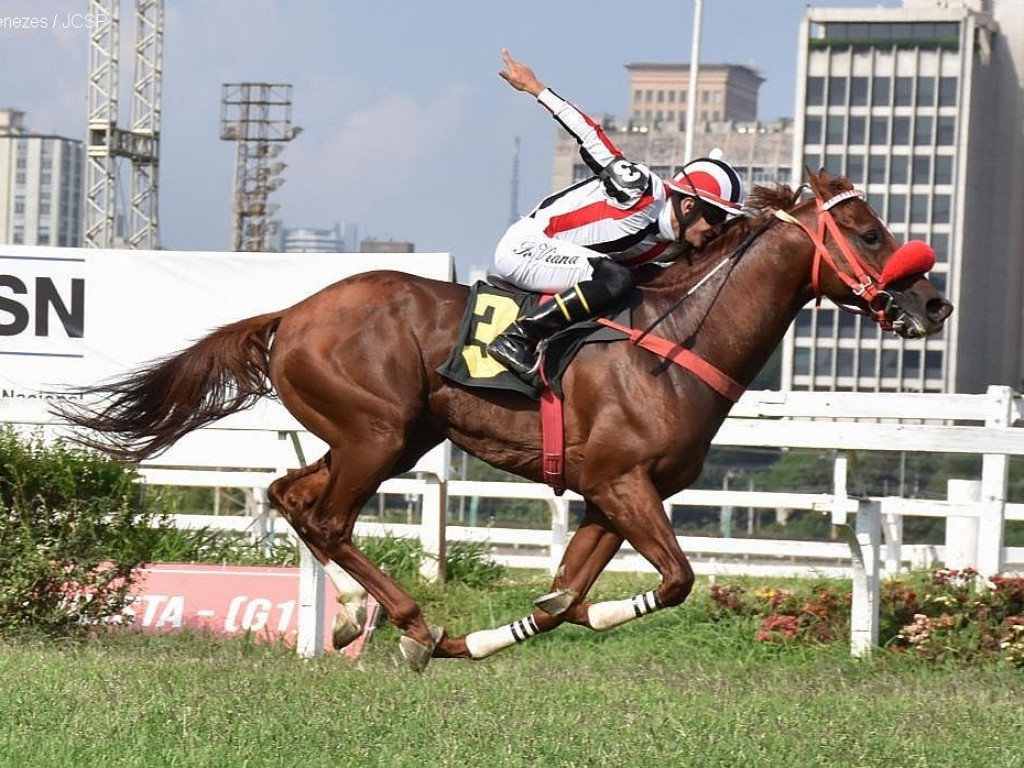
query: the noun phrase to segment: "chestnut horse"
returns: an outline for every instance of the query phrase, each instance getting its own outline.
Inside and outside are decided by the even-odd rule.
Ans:
[[[297,420],[330,447],[324,458],[273,482],[270,499],[326,568],[346,605],[335,628],[335,645],[344,645],[361,630],[360,599],[370,592],[403,633],[399,646],[412,668],[422,671],[432,656],[479,659],[568,621],[601,631],[660,609],[682,604],[694,585],[694,574],[661,503],[697,479],[712,440],[733,404],[698,371],[665,363],[627,341],[586,345],[565,373],[565,484],[585,499],[583,519],[568,544],[549,593],[523,619],[456,637],[428,624],[415,600],[356,547],[352,533],[357,516],[383,480],[411,469],[421,455],[446,438],[490,464],[536,481],[543,477],[537,402],[519,393],[464,388],[436,372],[451,352],[467,302],[468,287],[382,270],[343,279],[290,308],[224,325],[182,352],[86,392],[102,397],[98,405],[63,412],[72,424],[95,431],[83,440],[128,460],[140,460],[161,451],[192,430],[244,408],[274,391]],[[696,260],[641,270],[633,322],[669,339],[741,387],[748,385],[769,358],[800,309],[817,296],[864,315],[908,339],[940,332],[953,307],[924,276],[934,265],[934,252],[920,241],[901,246],[846,179],[822,172],[808,176],[815,199],[799,203],[789,187],[755,188],[748,203],[760,213],[732,221]],[[587,593],[625,540],[661,575],[657,588],[632,598],[592,603]]]

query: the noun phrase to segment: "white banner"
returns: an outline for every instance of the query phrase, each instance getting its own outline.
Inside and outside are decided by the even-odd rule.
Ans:
[[[287,307],[342,278],[368,270],[393,269],[446,281],[452,280],[453,266],[450,254],[405,254],[235,253],[110,250],[51,248],[0,245],[0,421],[6,413],[32,411],[30,400],[45,414],[47,401],[67,389],[93,384],[184,348],[217,327],[233,321]]]

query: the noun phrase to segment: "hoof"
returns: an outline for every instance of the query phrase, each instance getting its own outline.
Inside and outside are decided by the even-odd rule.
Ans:
[[[425,670],[433,654],[434,647],[443,635],[443,627],[430,627],[429,629],[432,639],[428,647],[405,635],[399,638],[399,643],[401,654],[414,672],[421,673]]]
[[[535,606],[551,616],[558,616],[566,611],[576,598],[576,594],[571,590],[557,590],[540,597],[534,601]]]
[[[342,650],[362,634],[365,625],[366,613],[365,605],[357,603],[340,604],[339,610],[336,616],[332,632],[332,644],[335,650]]]

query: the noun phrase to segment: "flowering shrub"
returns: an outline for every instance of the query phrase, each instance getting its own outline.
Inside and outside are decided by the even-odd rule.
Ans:
[[[970,661],[988,657],[998,657],[1019,668],[1024,668],[1024,577],[994,576],[985,580],[975,569],[940,569],[929,574],[885,581],[880,590],[880,641],[883,647],[931,661],[954,659]],[[713,616],[740,615],[760,620],[755,639],[759,642],[779,643],[840,641],[849,636],[850,592],[838,590],[833,584],[812,584],[805,592],[767,587],[748,589],[738,584],[726,585],[713,584],[710,591]]]

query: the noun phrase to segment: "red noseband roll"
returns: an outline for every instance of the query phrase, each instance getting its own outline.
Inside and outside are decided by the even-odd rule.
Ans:
[[[914,275],[922,275],[932,270],[936,261],[936,256],[932,247],[927,243],[921,240],[910,240],[896,250],[885,265],[881,275],[881,284],[886,286],[895,281]]]

